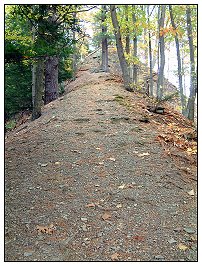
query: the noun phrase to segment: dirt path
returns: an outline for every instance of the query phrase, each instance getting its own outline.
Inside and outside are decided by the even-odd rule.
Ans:
[[[190,164],[185,158],[177,159],[167,156],[161,146],[155,139],[157,135],[155,124],[139,122],[141,115],[141,106],[138,106],[138,97],[134,101],[136,108],[136,114],[120,103],[120,99],[135,97],[130,93],[125,91],[120,83],[115,81],[112,76],[102,73],[91,73],[87,70],[80,72],[78,79],[70,85],[73,91],[45,107],[42,117],[33,122],[29,122],[9,135],[6,141],[5,227],[5,261],[109,261],[113,260],[130,261],[152,261],[156,260],[177,261],[197,261],[196,235],[197,223],[196,198],[195,166]],[[186,166],[193,170],[187,174],[182,171]],[[188,194],[193,188],[195,192],[194,197]]]

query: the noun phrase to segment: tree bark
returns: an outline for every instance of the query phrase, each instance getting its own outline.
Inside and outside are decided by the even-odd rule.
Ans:
[[[110,5],[110,9],[112,22],[113,25],[116,42],[117,51],[121,68],[122,70],[122,74],[124,82],[124,85],[127,91],[133,91],[131,84],[129,72],[129,68],[127,62],[125,58],[122,42],[122,41],[119,24],[117,18],[116,10],[115,5]]]
[[[137,37],[135,32],[133,40],[133,55],[136,60],[137,58]],[[134,65],[133,63],[133,81],[136,85],[137,84],[137,80],[138,74],[137,76],[138,72],[137,74],[138,66],[136,62]],[[133,12],[132,17],[134,25],[136,22],[135,6],[134,4],[133,6]]]
[[[48,57],[45,63],[45,99],[44,103],[47,104],[54,100],[58,98],[58,57],[56,56],[52,56]]]
[[[104,24],[106,20],[106,17],[107,9],[106,5],[102,5],[102,60],[101,69],[106,72],[110,71],[109,70],[108,65],[108,46],[107,35],[106,37],[107,33],[107,28],[105,24]]]
[[[126,42],[126,46],[125,48],[126,54],[129,54],[130,52],[130,37],[129,33],[128,20],[128,5],[125,5],[125,11],[126,25],[127,23],[126,28],[126,40],[125,38]]]
[[[164,49],[165,49],[164,39],[164,35],[162,31],[163,27],[164,29],[165,14],[165,10],[166,6],[165,5],[161,5],[160,8],[161,9],[159,23],[159,41],[160,59],[160,65],[158,71],[157,89],[157,100],[161,100],[163,95],[164,78],[164,74],[165,58],[165,53]]]
[[[47,104],[54,100],[58,98],[58,67],[59,61],[57,56],[55,55],[53,56],[48,56],[45,63],[45,98],[44,103]],[[56,15],[56,10],[54,4],[51,8],[49,5],[50,11],[52,8],[53,13],[49,18],[49,22],[54,25],[57,26]]]
[[[72,35],[73,43],[73,48],[72,63],[73,79],[74,80],[76,79],[75,75],[76,76],[77,63],[76,46],[76,32],[74,27]],[[76,24],[76,12],[74,12],[73,15],[73,19],[75,22]],[[75,26],[75,24],[73,25]]]
[[[151,38],[150,25],[150,18],[149,9],[149,5],[147,5],[147,16],[148,20],[147,18],[148,26],[148,35],[149,39],[148,43],[149,47],[149,59],[150,73],[149,88],[149,93],[152,97],[153,95],[153,66],[152,61],[153,63],[152,55],[152,51]]]
[[[44,60],[39,58],[37,62],[33,64],[32,71],[32,102],[33,106],[32,115],[32,120],[34,120],[40,117],[41,115],[42,97],[44,89]]]
[[[185,97],[183,89],[182,72],[181,60],[180,47],[178,36],[178,34],[176,31],[175,38],[176,50],[177,54],[178,70],[179,87],[181,103],[182,110],[182,114],[185,115],[186,103]],[[169,9],[171,22],[173,28],[175,31],[177,27],[176,27],[174,19],[172,9],[172,7],[173,6],[169,5]]]
[[[193,39],[192,31],[191,14],[191,10],[189,6],[187,6],[186,9],[187,27],[187,31],[189,44],[190,56],[190,93],[187,106],[187,118],[193,121],[194,119],[195,99],[197,91],[197,80],[195,68],[194,50]]]

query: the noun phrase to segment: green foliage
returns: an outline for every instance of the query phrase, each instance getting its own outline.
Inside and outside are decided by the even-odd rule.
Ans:
[[[59,71],[58,82],[61,83],[66,80],[72,78],[73,74],[73,70],[71,66],[72,66],[72,60],[69,58],[65,59],[61,59],[59,62]]]
[[[72,64],[69,58],[73,51],[74,42],[72,40],[72,30],[80,32],[80,29],[73,15],[76,7],[75,5],[10,5],[5,7],[5,60],[6,64],[5,69],[5,112],[8,117],[15,113],[27,108],[31,108],[32,104],[32,80],[31,65],[33,60],[36,60],[40,57],[46,58],[46,56],[50,56],[57,55],[59,58],[59,83],[71,77],[72,77]],[[77,5],[77,9],[81,8]]]
[[[17,64],[15,63],[10,63],[5,65],[5,113],[9,116],[24,109],[31,108],[32,104],[31,72],[31,64],[26,62],[21,62]]]
[[[12,119],[12,120],[7,121],[5,125],[5,129],[7,130],[11,130],[15,128],[16,124],[16,121]]]

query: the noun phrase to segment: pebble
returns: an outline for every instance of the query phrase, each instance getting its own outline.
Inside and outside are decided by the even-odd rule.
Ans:
[[[161,255],[158,255],[154,257],[155,259],[159,260],[163,260],[165,258]]]
[[[87,228],[86,224],[85,223],[82,227],[82,229],[85,233],[86,232],[88,231]]]
[[[24,255],[26,257],[30,256],[34,253],[32,252],[25,252]]]
[[[85,217],[81,217],[81,221],[86,222],[89,220]]]
[[[178,227],[173,230],[176,232],[181,232],[182,230],[182,228]]]
[[[186,227],[184,228],[183,228],[185,232],[187,232],[189,234],[194,234],[195,233],[195,229],[190,227]]]
[[[99,232],[97,235],[97,237],[100,237],[104,235],[104,233],[103,232]]]
[[[171,239],[167,241],[171,244],[178,242],[174,239],[174,238],[171,238]]]

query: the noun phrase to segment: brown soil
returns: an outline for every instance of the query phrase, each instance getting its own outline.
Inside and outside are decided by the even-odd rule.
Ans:
[[[5,261],[12,261],[159,261],[197,261],[197,203],[196,160],[195,155],[188,154],[185,149],[163,139],[159,140],[158,136],[162,135],[162,126],[168,124],[169,115],[149,114],[146,110],[146,100],[142,94],[132,93],[125,91],[119,77],[109,74],[92,72],[92,65],[86,64],[78,74],[77,80],[68,85],[69,93],[44,107],[42,116],[33,122],[29,121],[22,125],[6,136],[5,153]],[[147,116],[150,122],[146,123],[141,118]]]

